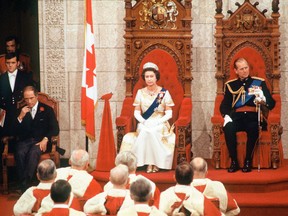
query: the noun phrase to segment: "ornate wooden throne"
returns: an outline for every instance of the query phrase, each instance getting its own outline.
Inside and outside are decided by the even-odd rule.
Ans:
[[[215,104],[214,115],[212,118],[213,147],[213,157],[216,168],[227,168],[230,164],[229,154],[226,145],[224,135],[222,130],[223,120],[219,110],[220,104],[223,98],[225,81],[235,78],[236,76],[233,70],[233,63],[236,58],[243,57],[247,59],[250,66],[250,75],[264,78],[269,89],[276,103],[276,105],[273,110],[269,112],[267,131],[260,132],[260,140],[254,152],[253,163],[253,167],[257,167],[259,159],[261,168],[276,168],[281,165],[283,157],[283,152],[281,138],[282,131],[281,120],[281,100],[279,86],[280,73],[279,68],[279,26],[278,22],[279,16],[279,0],[272,0],[272,11],[271,18],[265,17],[266,9],[261,12],[257,9],[258,1],[253,5],[247,0],[241,5],[237,2],[238,9],[234,12],[228,11],[230,15],[226,20],[222,12],[222,0],[216,0],[216,30],[215,34],[216,46],[216,67],[217,93]],[[241,167],[245,158],[246,133],[242,132],[237,132],[237,142],[238,159]]]
[[[132,0],[125,0],[126,15],[124,19],[126,23],[125,34],[125,70],[126,92],[120,116],[116,118],[117,134],[117,151],[119,151],[123,137],[127,132],[136,131],[136,122],[133,115],[135,109],[132,105],[136,93],[139,88],[143,88],[145,84],[141,77],[142,68],[144,63],[151,61],[158,65],[161,76],[158,84],[169,90],[175,104],[173,108],[173,117],[169,123],[175,124],[176,146],[174,160],[174,165],[183,160],[190,160],[191,156],[191,116],[192,112],[191,89],[191,83],[192,79],[191,72],[191,58],[192,48],[191,41],[192,37],[191,28],[191,0],[187,0],[183,3],[176,0],[138,0],[132,3]]]

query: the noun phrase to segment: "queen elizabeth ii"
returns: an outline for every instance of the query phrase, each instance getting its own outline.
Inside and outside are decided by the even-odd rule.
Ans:
[[[160,79],[160,75],[158,66],[150,61],[144,64],[141,76],[147,86],[138,90],[133,104],[134,108],[134,117],[137,119],[138,123],[136,132],[128,133],[125,135],[122,142],[120,151],[130,150],[137,156],[137,167],[147,165],[147,173],[157,172],[161,169],[171,169],[172,167],[175,143],[175,135],[173,131],[173,127],[170,126],[168,120],[172,118],[172,107],[174,103],[170,94],[169,91],[162,87],[157,85],[157,81]]]

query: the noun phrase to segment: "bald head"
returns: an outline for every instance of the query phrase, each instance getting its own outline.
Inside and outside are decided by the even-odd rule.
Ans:
[[[190,163],[190,164],[192,167],[194,174],[194,179],[199,178],[197,179],[202,178],[206,178],[207,170],[208,172],[208,167],[207,163],[203,158],[199,157],[195,157]]]
[[[89,160],[89,155],[85,150],[81,149],[77,149],[72,152],[70,159],[71,167],[75,169],[84,170],[86,170],[88,168]]]
[[[111,168],[110,175],[110,179],[111,183],[114,185],[114,189],[116,187],[123,187],[125,188],[128,181],[129,174],[127,165],[120,164],[112,169]]]

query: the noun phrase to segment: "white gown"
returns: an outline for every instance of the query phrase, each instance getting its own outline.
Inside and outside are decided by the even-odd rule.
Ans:
[[[167,120],[166,122],[159,124],[155,126],[148,127],[141,123],[138,123],[136,132],[131,132],[126,134],[123,138],[120,151],[132,151],[136,155],[137,159],[137,166],[149,165],[151,164],[156,166],[162,169],[171,169],[173,160],[175,143],[175,135],[173,131],[174,127],[170,127],[169,123]],[[140,106],[142,113],[143,114],[150,106],[158,95],[160,94],[161,102],[154,112],[146,121],[152,121],[150,122],[156,121],[165,115],[165,106],[174,106],[174,103],[167,89],[163,98],[163,93],[151,96],[143,89],[138,90],[136,97],[134,101],[133,106]]]

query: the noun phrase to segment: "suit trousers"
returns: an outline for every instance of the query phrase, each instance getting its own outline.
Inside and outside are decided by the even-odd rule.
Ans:
[[[15,156],[16,166],[18,177],[20,183],[25,184],[30,183],[35,173],[36,168],[40,159],[42,152],[39,145],[35,145],[40,141],[33,139],[35,138],[31,138],[23,141],[20,141],[16,144],[16,148],[14,156]]]
[[[258,120],[257,113],[255,112],[240,112],[238,113],[234,113],[232,116],[232,122],[227,123],[223,129],[224,129],[225,138],[230,157],[233,160],[237,160],[237,141],[236,134],[238,131],[242,131],[246,132],[247,136],[246,153],[246,160],[252,160],[253,152],[259,135]]]

